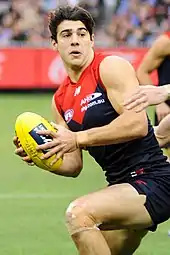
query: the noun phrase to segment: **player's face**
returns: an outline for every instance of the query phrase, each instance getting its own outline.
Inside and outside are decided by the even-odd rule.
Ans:
[[[92,49],[94,45],[94,41],[90,37],[90,35],[84,24],[80,21],[75,21],[65,20],[58,26],[57,33],[57,42],[56,47],[62,59],[67,66],[76,67],[81,67],[85,64],[89,57],[91,57]]]

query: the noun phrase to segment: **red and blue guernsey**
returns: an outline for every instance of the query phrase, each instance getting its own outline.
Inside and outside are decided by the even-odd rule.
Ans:
[[[100,127],[109,123],[120,115],[115,110],[108,99],[105,87],[102,83],[99,74],[99,67],[101,62],[107,55],[95,54],[93,61],[83,72],[77,83],[72,83],[68,76],[67,78],[57,91],[54,96],[56,107],[67,124],[72,131],[81,131],[96,127]],[[155,137],[152,127],[148,119],[148,127],[149,131],[147,136],[141,139],[137,139],[133,141],[117,144],[101,146],[86,147],[90,154],[102,168],[105,172],[108,182],[112,184],[115,183],[120,183],[139,174],[145,175],[149,173],[160,175],[165,175],[165,167],[168,169],[168,173],[170,174],[169,165],[166,161],[166,157],[164,157]],[[161,166],[164,169],[161,173]]]

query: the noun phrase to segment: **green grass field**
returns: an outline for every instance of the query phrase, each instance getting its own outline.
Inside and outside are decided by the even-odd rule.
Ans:
[[[77,197],[105,186],[105,183],[102,171],[87,154],[84,154],[84,168],[81,175],[76,179],[71,179],[53,175],[35,167],[29,167],[20,160],[14,154],[14,147],[12,143],[12,138],[14,134],[14,124],[17,115],[25,111],[32,111],[38,113],[51,120],[51,94],[37,94],[33,95],[25,94],[0,94],[0,112],[1,120],[0,124],[1,132],[1,142],[0,146],[1,158],[1,166],[0,177],[1,181],[0,190],[0,215],[1,219],[0,228],[0,255],[75,255],[77,252],[67,232],[64,221],[65,210],[70,202]],[[170,255],[170,237],[168,237],[168,229],[170,229],[170,221],[161,225],[156,233],[147,235],[136,255]],[[152,116],[152,110],[149,115]]]

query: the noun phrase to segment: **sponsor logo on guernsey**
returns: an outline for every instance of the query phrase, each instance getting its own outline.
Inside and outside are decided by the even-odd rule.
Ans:
[[[103,98],[99,99],[102,95],[102,93],[96,92],[97,93],[93,93],[89,95],[82,99],[80,104],[81,106],[81,112],[83,112],[92,107],[96,105],[99,105],[105,103],[105,100]]]
[[[68,123],[70,122],[73,117],[74,113],[74,110],[72,109],[68,109],[64,114],[65,121]]]

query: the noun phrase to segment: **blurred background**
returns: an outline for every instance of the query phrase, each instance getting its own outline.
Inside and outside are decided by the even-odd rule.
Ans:
[[[49,48],[49,36],[47,26],[48,11],[58,6],[67,4],[78,4],[86,9],[90,11],[96,23],[96,46],[100,45],[102,47],[114,47],[118,44],[125,44],[131,47],[134,46],[149,46],[157,36],[169,28],[170,0],[128,0],[130,1],[122,0],[93,0],[89,1],[85,0],[25,0],[0,0],[0,46],[14,46],[18,44],[41,47],[45,45]]]
[[[96,51],[120,56],[126,58],[136,68],[156,37],[170,29],[170,0],[81,0],[6,0],[0,0],[0,93],[1,141],[0,145],[1,159],[0,177],[1,181],[0,190],[0,255],[63,255],[67,254],[72,255],[77,253],[67,232],[64,221],[65,210],[70,202],[77,197],[105,186],[104,174],[88,154],[84,152],[84,168],[81,175],[76,179],[72,179],[56,176],[35,167],[29,167],[15,156],[12,141],[16,116],[25,111],[33,111],[52,121],[51,106],[51,101],[53,93],[64,79],[66,74],[62,63],[57,53],[50,48],[48,29],[47,25],[48,11],[60,5],[69,4],[78,4],[90,11],[96,22],[95,33],[96,37],[95,46]],[[170,239],[170,221],[160,225],[157,232],[146,237],[136,255],[169,255]],[[153,122],[153,108],[148,108],[149,117]],[[157,84],[157,73],[152,74],[153,83]]]

